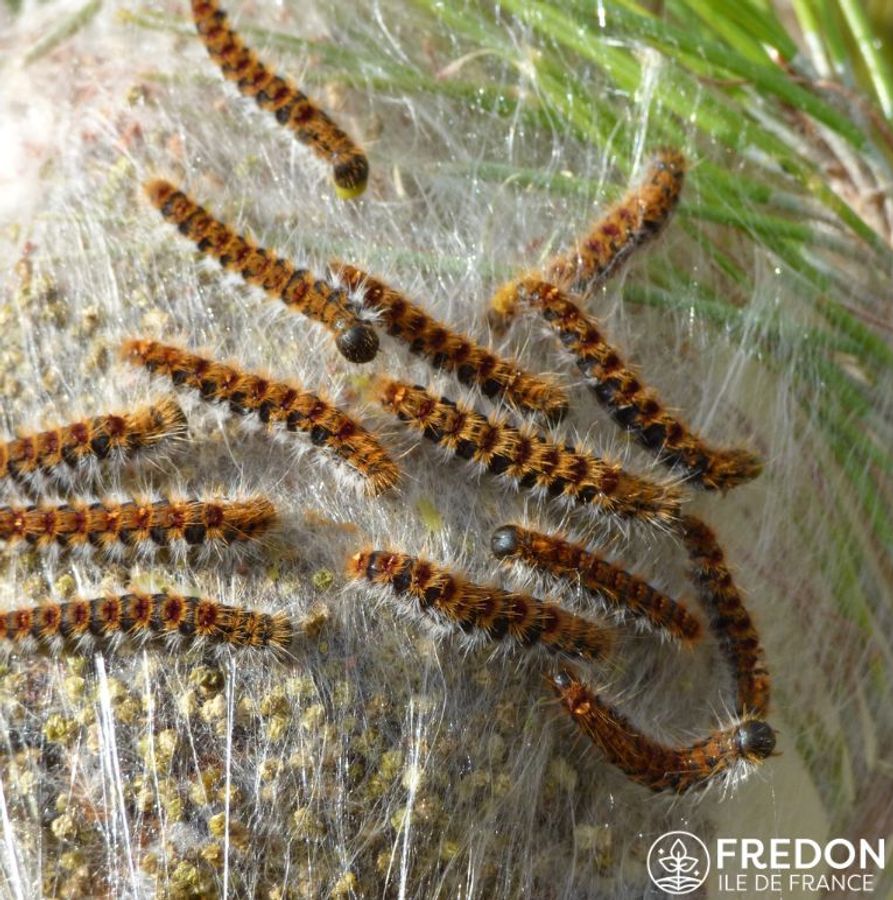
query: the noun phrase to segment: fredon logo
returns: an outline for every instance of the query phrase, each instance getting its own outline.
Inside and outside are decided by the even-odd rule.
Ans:
[[[652,882],[669,896],[680,896],[692,893],[707,881],[712,862],[715,872],[710,889],[721,895],[786,895],[793,892],[814,894],[845,893],[849,896],[874,891],[886,860],[886,844],[883,838],[873,841],[863,838],[856,843],[842,838],[834,838],[822,844],[807,838],[718,838],[712,854],[698,837],[686,831],[671,831],[656,839],[648,851],[647,868]]]
[[[668,894],[674,896],[689,894],[701,886],[707,879],[710,869],[710,856],[704,843],[694,835],[685,831],[673,831],[663,835],[651,845],[647,859],[648,872],[653,883]]]
[[[753,838],[718,839],[715,854],[719,890],[732,892],[753,891],[774,893],[809,892],[820,894],[844,892],[847,896],[874,891],[878,874],[884,869],[886,856],[885,840],[881,838],[873,843],[864,838],[855,843],[843,838],[835,838],[823,844],[804,838],[775,838],[765,841]]]

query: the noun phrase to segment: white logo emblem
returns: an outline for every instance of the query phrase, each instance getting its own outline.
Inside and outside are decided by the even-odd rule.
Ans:
[[[652,844],[647,857],[647,866],[650,878],[654,884],[670,895],[677,896],[688,894],[694,891],[706,881],[710,868],[710,859],[708,850],[704,843],[694,835],[685,831],[673,831],[664,834]]]

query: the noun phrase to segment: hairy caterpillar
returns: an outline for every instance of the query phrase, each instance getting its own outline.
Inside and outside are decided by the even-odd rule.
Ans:
[[[636,249],[658,234],[666,223],[677,204],[683,186],[686,164],[684,156],[678,151],[671,149],[661,149],[655,154],[641,183],[629,192],[594,223],[587,235],[578,242],[569,254],[554,258],[545,267],[546,279],[566,288],[593,290],[608,279],[614,270]]]
[[[726,490],[757,477],[763,468],[759,457],[744,449],[713,449],[661,404],[654,392],[643,385],[638,375],[628,368],[616,350],[605,341],[595,320],[588,316],[562,291],[552,285],[534,278],[524,278],[514,283],[512,289],[517,300],[539,311],[558,337],[561,343],[574,357],[577,365],[598,399],[611,413],[615,421],[633,434],[642,446],[656,453],[659,460],[671,467],[683,470],[691,480],[709,490]]]
[[[92,469],[100,462],[122,463],[136,454],[153,449],[165,441],[182,439],[186,435],[187,423],[183,412],[173,399],[165,398],[158,402],[129,412],[97,416],[31,435],[23,436],[0,445],[0,478],[6,477],[38,489],[42,479],[51,479],[71,484],[80,476],[89,480],[95,473]]]
[[[552,603],[545,603],[531,596],[474,584],[428,561],[396,552],[375,550],[359,552],[349,559],[348,572],[353,579],[364,579],[374,584],[389,586],[396,595],[405,596],[415,601],[423,612],[437,614],[445,621],[457,625],[465,632],[480,631],[493,640],[510,639],[525,647],[539,644],[552,651],[595,660],[606,657],[612,645],[612,635],[606,628],[569,612]]]
[[[421,387],[383,378],[379,383],[377,393],[380,404],[429,439],[461,458],[473,461],[489,473],[502,476],[524,489],[540,488],[551,498],[562,497],[581,504],[590,504],[607,513],[659,523],[672,521],[679,515],[680,493],[671,485],[655,483],[627,472],[619,465],[565,445],[549,441],[532,431],[517,428],[496,415],[488,418],[468,407],[459,405],[446,398],[437,398]]]
[[[122,355],[131,362],[141,365],[154,374],[168,376],[177,386],[186,386],[197,390],[204,401],[228,404],[233,412],[240,415],[255,413],[264,424],[280,423],[290,430],[307,432],[313,445],[326,447],[338,454],[367,479],[372,493],[377,494],[393,486],[399,478],[399,471],[376,438],[337,407],[291,383],[275,381],[182,349],[150,340],[126,340],[122,346]]]
[[[177,226],[180,233],[195,243],[200,252],[213,257],[225,268],[238,272],[247,283],[262,287],[269,295],[279,298],[285,305],[322,324],[334,335],[337,348],[344,357],[353,363],[364,363],[373,360],[379,348],[378,335],[373,327],[359,318],[345,291],[315,278],[308,270],[296,268],[293,264],[236,233],[226,225],[216,220],[204,209],[170,183],[159,179],[144,184],[147,195],[166,220]]]
[[[681,604],[656,590],[643,580],[606,561],[577,544],[571,543],[559,536],[536,532],[516,525],[507,525],[496,529],[491,538],[491,550],[498,559],[516,558],[561,578],[577,580],[588,590],[598,595],[614,608],[649,624],[655,629],[664,632],[685,643],[697,641],[702,635],[701,623]]]
[[[331,270],[338,275],[354,290],[360,292],[365,306],[380,313],[389,334],[406,342],[411,352],[426,357],[434,367],[455,373],[459,381],[466,385],[476,384],[489,399],[501,397],[524,411],[544,413],[550,419],[559,418],[567,411],[567,393],[552,379],[525,371],[512,360],[501,357],[481,346],[464,334],[458,333],[433,318],[402,294],[354,266],[335,260],[330,265]]]
[[[563,671],[549,678],[550,683],[568,712],[580,728],[601,751],[610,763],[621,769],[630,779],[655,791],[670,789],[680,794],[696,787],[704,787],[724,775],[730,775],[743,765],[760,763],[773,753],[775,746],[775,732],[767,723],[755,718],[746,717],[729,728],[715,732],[704,739],[684,747],[668,747],[648,737],[634,727],[630,721],[592,692],[571,672]]]
[[[678,526],[692,564],[693,577],[700,590],[700,596],[708,614],[708,619],[735,676],[737,693],[736,711],[740,715],[762,716],[767,713],[770,699],[770,677],[762,659],[763,653],[758,634],[725,561],[723,552],[711,529],[699,519],[691,515],[684,515]]]
[[[230,27],[225,13],[214,0],[192,0],[192,13],[197,31],[211,58],[218,66],[226,79],[235,82],[242,93],[254,99],[260,107],[273,113],[279,123],[289,129],[297,140],[310,147],[319,158],[332,165],[336,194],[343,199],[352,199],[362,194],[366,187],[369,171],[368,162],[364,153],[333,120],[290,81],[271,72],[266,67]]]
[[[79,645],[100,641],[114,643],[123,639],[141,641],[151,638],[164,638],[183,646],[208,641],[244,648],[284,649],[295,635],[293,625],[285,614],[268,614],[223,604],[214,600],[168,592],[151,594],[134,590],[125,594],[52,603],[0,613],[0,638],[54,652],[66,643]]]
[[[258,538],[276,523],[276,512],[272,503],[264,497],[252,497],[242,501],[224,500],[215,501],[162,499],[154,502],[135,500],[124,501],[74,502],[57,506],[0,507],[0,540],[11,546],[23,543],[42,549],[53,547],[81,550],[96,549],[116,558],[131,548],[142,554],[150,554],[163,547],[180,554],[190,547],[208,551],[234,543]]]

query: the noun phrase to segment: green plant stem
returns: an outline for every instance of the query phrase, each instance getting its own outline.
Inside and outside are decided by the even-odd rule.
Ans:
[[[887,119],[893,119],[893,79],[890,66],[879,45],[879,41],[875,35],[859,0],[837,0],[839,8],[857,44],[882,110]]]

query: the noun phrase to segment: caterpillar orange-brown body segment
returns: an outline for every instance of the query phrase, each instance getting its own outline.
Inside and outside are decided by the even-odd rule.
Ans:
[[[584,312],[566,293],[553,285],[533,277],[525,277],[514,283],[511,289],[517,302],[538,311],[556,334],[563,347],[573,355],[576,364],[598,399],[610,412],[615,421],[634,435],[642,446],[655,453],[660,461],[671,467],[685,472],[691,481],[709,490],[726,490],[755,478],[762,470],[762,461],[746,449],[712,447],[663,406],[655,392],[643,384],[638,374],[626,365],[619,354],[603,337],[598,323]]]
[[[0,445],[0,478],[6,477],[28,484],[42,476],[68,481],[79,475],[90,474],[84,471],[92,464],[104,461],[122,462],[141,452],[155,448],[164,441],[182,439],[186,435],[187,423],[183,412],[173,399],[165,398],[153,404],[132,411],[97,416],[31,435],[23,436]]]
[[[166,220],[177,227],[179,232],[195,243],[200,252],[213,257],[225,268],[238,272],[247,283],[262,287],[269,295],[279,298],[285,305],[322,324],[334,335],[337,348],[344,357],[355,364],[369,362],[375,357],[379,346],[378,336],[371,324],[360,319],[346,292],[314,277],[308,270],[298,269],[291,263],[238,234],[224,224],[216,220],[204,209],[169,182],[158,179],[145,183],[145,190],[150,200]]]
[[[367,158],[363,152],[335,122],[289,80],[270,72],[229,25],[226,14],[214,0],[192,0],[192,13],[197,31],[211,58],[218,66],[225,78],[236,83],[241,93],[253,98],[261,108],[273,113],[280,124],[289,129],[297,140],[311,148],[318,157],[332,166],[336,192],[341,199],[351,199],[362,194],[366,187],[369,171]]]
[[[630,191],[593,224],[585,237],[578,241],[570,253],[554,258],[545,267],[546,279],[566,288],[591,290],[606,281],[623,260],[635,250],[660,232],[676,206],[684,183],[686,161],[681,152],[671,149],[661,149],[655,154],[641,183]]]
[[[134,590],[125,594],[111,594],[91,599],[78,599],[0,612],[0,638],[19,644],[34,644],[41,649],[52,650],[63,644],[78,644],[88,641],[114,641],[121,638],[140,641],[150,638],[168,638],[189,645],[205,640],[243,648],[283,649],[292,641],[295,628],[285,614],[269,614],[223,604],[214,600],[168,592],[151,594]]]
[[[423,356],[436,368],[453,372],[464,385],[477,385],[489,399],[503,398],[523,411],[541,413],[550,419],[560,418],[567,410],[567,394],[553,379],[527,372],[512,360],[497,355],[428,315],[422,308],[380,280],[349,264],[333,260],[329,267],[354,290],[360,292],[365,306],[379,313],[389,334],[405,342],[413,353]]]
[[[485,417],[473,409],[430,394],[424,388],[382,378],[377,385],[377,397],[382,406],[429,439],[461,458],[472,461],[490,474],[504,477],[523,489],[541,488],[550,498],[562,497],[573,502],[592,506],[610,514],[658,523],[672,522],[679,514],[680,495],[673,486],[649,481],[626,471],[619,465],[566,445],[547,440],[536,432],[515,427],[498,416]]]
[[[114,557],[131,548],[143,553],[169,548],[176,552],[192,547],[206,550],[258,538],[274,525],[277,519],[275,506],[265,497],[252,497],[244,500],[185,500],[163,499],[155,502],[134,500],[121,501],[105,500],[92,503],[77,501],[61,505],[13,506],[0,507],[0,540],[10,545],[25,544],[42,549],[53,547],[76,550],[95,549]]]
[[[769,709],[771,687],[770,677],[763,660],[763,652],[758,633],[724,558],[724,554],[713,532],[704,522],[692,515],[684,515],[679,522],[679,529],[692,564],[692,573],[707,613],[711,628],[717,636],[721,650],[726,657],[735,678],[737,694],[736,710],[739,715],[764,716]]]
[[[670,790],[681,793],[697,787],[704,787],[743,764],[758,764],[768,758],[775,749],[775,732],[767,723],[757,718],[745,717],[731,727],[714,733],[704,739],[683,747],[668,747],[643,734],[630,721],[588,688],[575,674],[566,670],[550,678],[550,683],[567,711],[580,729],[600,750],[609,762],[621,769],[630,779],[655,791]]]
[[[689,612],[685,606],[658,591],[642,579],[588,551],[582,546],[568,541],[557,535],[541,533],[515,525],[506,525],[497,529],[491,537],[491,550],[498,559],[519,559],[530,565],[565,579],[576,580],[585,588],[603,598],[613,608],[648,623],[651,627],[688,644],[699,640],[703,632],[700,621]]]
[[[540,645],[554,652],[596,660],[605,659],[612,645],[612,634],[603,626],[573,614],[552,603],[545,603],[531,596],[478,585],[426,560],[391,551],[374,550],[357,553],[349,560],[348,571],[351,577],[390,587],[395,595],[415,602],[422,612],[436,614],[467,632],[478,631],[493,640],[509,639],[525,647]]]
[[[168,376],[176,385],[194,388],[206,402],[226,403],[233,412],[240,415],[255,413],[264,424],[280,423],[290,431],[300,430],[308,434],[313,445],[329,448],[343,458],[367,480],[372,493],[377,494],[395,485],[400,472],[377,439],[342,410],[318,396],[291,383],[276,381],[180,348],[150,340],[127,340],[122,346],[122,355],[130,361],[143,366],[154,374]]]

